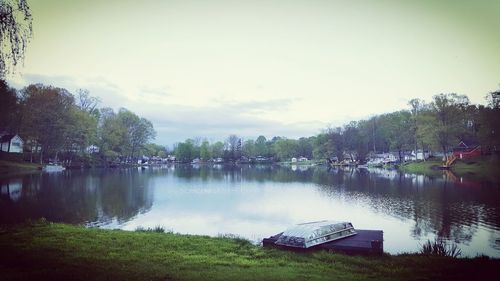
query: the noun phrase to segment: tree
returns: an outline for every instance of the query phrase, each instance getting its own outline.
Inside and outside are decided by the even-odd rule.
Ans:
[[[85,89],[79,89],[78,91],[77,89],[76,105],[83,111],[87,112],[91,114],[94,114],[99,111],[97,111],[97,105],[98,105],[100,101],[98,97],[96,97],[90,96],[89,91]]]
[[[67,122],[65,146],[67,152],[73,152],[78,151],[82,156],[85,152],[85,149],[89,146],[97,143],[97,128],[98,120],[96,116],[82,110],[76,106],[73,106],[70,110]]]
[[[345,141],[344,136],[342,130],[342,128],[338,127],[337,128],[329,130],[328,140],[326,144],[325,144],[327,152],[328,152],[328,157],[333,156],[337,157],[338,160],[341,161],[343,160],[345,145]]]
[[[297,146],[297,141],[292,139],[280,138],[275,141],[273,145],[273,150],[274,150],[277,157],[281,160],[286,160],[296,156]]]
[[[435,135],[436,141],[442,149],[445,157],[451,144],[456,141],[460,133],[460,119],[461,111],[468,106],[469,102],[468,98],[465,96],[452,93],[450,94],[442,94],[434,96],[434,100],[432,104],[433,111],[437,120]]]
[[[226,150],[228,153],[228,158],[234,160],[239,158],[239,152],[238,147],[242,148],[241,147],[241,140],[238,136],[234,135],[230,135],[226,141]]]
[[[478,138],[483,146],[487,149],[493,149],[496,147],[500,147],[500,122],[497,121],[500,120],[500,90],[498,91],[492,92],[487,96],[488,106],[478,106]]]
[[[151,140],[155,138],[156,133],[151,122],[145,118],[141,118],[132,112],[124,108],[121,108],[118,113],[117,118],[122,123],[126,130],[126,138],[127,142],[128,154],[132,157],[134,157],[141,147],[147,143]]]
[[[262,135],[258,137],[255,142],[255,152],[256,156],[264,156],[268,154],[268,151],[266,143],[267,143],[267,139],[263,136]]]
[[[256,148],[254,140],[250,139],[245,141],[242,147],[242,154],[247,157],[255,157],[256,155]]]
[[[419,118],[419,114],[423,107],[424,107],[425,103],[423,100],[415,98],[416,99],[412,99],[407,103],[410,105],[411,109],[412,119],[412,123],[411,132],[413,136],[413,141],[415,153],[417,153],[418,149],[418,128],[419,124],[418,120]]]
[[[498,90],[496,91],[490,92],[486,97],[487,102],[488,100],[488,105],[489,107],[494,109],[496,108],[500,108],[500,90]]]
[[[403,160],[403,152],[411,146],[413,133],[411,130],[412,125],[411,122],[411,113],[404,110],[402,111],[390,113],[386,115],[386,119],[388,123],[390,133],[389,136],[389,141],[391,149],[398,152],[400,162],[404,161]]]
[[[166,152],[166,148],[163,146],[157,144],[151,143],[147,143],[149,144],[145,144],[141,150],[142,155],[149,156],[147,157],[157,156],[162,158],[166,157],[167,153]]]
[[[19,128],[20,116],[20,108],[18,99],[17,94],[15,89],[9,87],[5,81],[0,79],[0,129],[6,129],[10,132],[18,132]]]
[[[14,67],[23,60],[26,48],[32,35],[32,16],[28,5],[27,0],[0,0],[0,78],[4,77],[12,67]]]
[[[104,157],[109,157],[113,158],[124,154],[126,149],[127,143],[127,131],[125,127],[119,120],[115,112],[110,108],[102,108],[100,111],[100,123],[98,131],[100,152]]]
[[[210,153],[210,145],[208,141],[206,140],[204,140],[201,145],[200,148],[200,159],[204,161],[205,161],[209,160],[211,156]]]
[[[178,144],[175,152],[176,158],[182,162],[191,162],[194,158],[195,156],[193,152],[194,152],[194,142],[192,139],[188,139],[184,142],[182,142]]]
[[[298,139],[296,148],[297,156],[302,156],[307,158],[310,159],[312,158],[313,150],[313,139],[311,138],[307,138],[303,137]]]
[[[320,134],[316,136],[313,140],[313,157],[316,159],[325,159],[331,157],[333,153],[331,149],[329,148],[333,147],[330,145],[331,141],[330,139],[329,141],[329,134],[325,133],[320,133]]]
[[[43,153],[57,153],[61,149],[67,140],[68,130],[71,118],[71,111],[74,105],[74,98],[67,90],[50,86],[45,86],[41,84],[33,84],[23,89],[21,93],[22,113],[22,134],[26,137],[28,141],[34,144],[36,148],[40,153],[40,162],[43,162]]]
[[[220,141],[216,142],[210,146],[210,149],[212,157],[217,158],[222,158],[224,155],[224,143]]]

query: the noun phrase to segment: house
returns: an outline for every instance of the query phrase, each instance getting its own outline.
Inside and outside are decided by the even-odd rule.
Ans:
[[[308,161],[308,158],[306,157],[300,156],[302,157],[299,157],[298,160],[297,158],[298,162],[303,162]]]
[[[98,146],[94,145],[91,145],[87,147],[86,150],[87,153],[91,154],[95,153],[99,153],[100,149]]]
[[[22,153],[23,151],[23,145],[24,143],[22,139],[16,134],[6,134],[1,136],[0,137],[0,151],[4,152],[13,153]]]
[[[407,161],[424,160],[429,158],[429,152],[427,151],[418,150],[417,152],[413,151],[404,154],[404,160]]]
[[[372,165],[378,165],[394,163],[398,161],[399,159],[398,155],[395,154],[397,153],[381,153],[379,154],[374,154],[370,155],[369,160],[367,164]]]
[[[480,145],[471,143],[467,144],[463,141],[462,141],[454,148],[453,149],[453,156],[454,156],[460,159],[476,157],[481,156],[482,152],[481,147]]]

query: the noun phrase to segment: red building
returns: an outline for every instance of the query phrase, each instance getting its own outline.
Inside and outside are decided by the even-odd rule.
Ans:
[[[476,144],[472,145],[468,145],[463,141],[461,141],[458,145],[457,147],[453,148],[453,156],[455,156],[459,159],[462,159],[476,157],[481,156],[482,153],[481,146]]]

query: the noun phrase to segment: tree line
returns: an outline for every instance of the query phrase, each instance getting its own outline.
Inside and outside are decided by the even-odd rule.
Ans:
[[[189,139],[174,146],[174,152],[178,160],[185,162],[198,158],[203,161],[219,157],[231,161],[236,161],[242,157],[253,158],[261,156],[278,161],[286,161],[294,157],[305,157],[309,159],[317,159],[336,158],[340,160],[347,158],[364,163],[370,154],[396,152],[401,162],[406,152],[415,151],[434,151],[447,155],[455,145],[462,141],[468,144],[481,144],[484,152],[498,151],[500,147],[500,121],[500,91],[493,91],[486,96],[487,105],[472,104],[467,96],[453,93],[435,95],[430,103],[420,99],[413,99],[408,102],[408,109],[377,115],[370,118],[351,122],[339,127],[329,128],[315,136],[293,139],[276,136],[269,140],[260,135],[257,139],[244,139],[235,135],[231,135],[224,141],[219,141],[211,143],[207,140],[199,138]]]
[[[371,153],[397,152],[401,161],[407,151],[439,151],[446,155],[460,140],[470,144],[481,144],[485,152],[499,149],[500,143],[498,135],[500,131],[500,90],[487,94],[487,105],[471,104],[467,96],[453,93],[435,95],[430,103],[419,99],[413,99],[408,102],[408,109],[377,115],[370,118],[351,122],[339,127],[327,128],[317,135],[295,139],[277,136],[268,139],[262,135],[254,139],[245,139],[233,134],[223,141],[212,142],[201,138],[192,138],[176,144],[171,151],[179,161],[189,162],[197,158],[203,161],[219,158],[229,161],[260,158],[269,161],[287,161],[294,157],[305,157],[309,159],[346,158],[364,163]],[[19,134],[25,141],[25,147],[31,160],[42,162],[46,159],[57,159],[67,161],[79,160],[108,162],[118,158],[122,161],[132,161],[144,155],[151,156],[166,157],[169,153],[165,146],[151,143],[156,134],[151,122],[124,108],[115,111],[110,108],[98,108],[99,99],[91,96],[87,90],[78,90],[75,95],[65,89],[41,84],[30,85],[18,91],[12,88],[4,81],[0,79],[0,129]]]
[[[0,80],[0,129],[5,132],[18,134],[24,139],[25,155],[29,155],[31,161],[38,161],[43,164],[44,160],[75,161],[98,161],[105,162],[112,161],[118,157],[132,159],[140,156],[151,140],[155,138],[156,133],[151,122],[124,108],[119,109],[116,113],[112,108],[98,108],[99,99],[90,95],[87,90],[78,90],[75,95],[65,89],[41,84],[32,84],[18,91],[7,84],[4,80]]]

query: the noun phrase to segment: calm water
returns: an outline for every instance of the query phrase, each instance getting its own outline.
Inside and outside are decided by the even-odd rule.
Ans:
[[[500,257],[500,187],[493,183],[473,181],[444,174],[433,178],[384,170],[338,170],[325,168],[254,166],[223,167],[179,165],[159,168],[70,171],[55,173],[33,174],[15,178],[0,179],[0,223],[18,222],[31,218],[44,217],[51,221],[132,230],[139,226],[150,227],[161,225],[166,229],[181,233],[216,235],[231,233],[256,241],[282,231],[291,224],[326,219],[351,221],[358,229],[382,229],[384,233],[384,248],[386,252],[395,253],[417,251],[424,241],[438,237],[456,242],[465,254],[471,256],[478,254]]]

